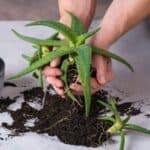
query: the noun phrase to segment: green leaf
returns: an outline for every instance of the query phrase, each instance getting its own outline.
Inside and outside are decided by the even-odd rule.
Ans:
[[[43,45],[50,46],[64,46],[68,44],[63,41],[54,40],[50,39],[50,38],[45,40],[39,39],[32,37],[25,36],[19,33],[12,29],[12,30],[16,36],[20,38],[25,41],[38,45],[45,46]]]
[[[116,121],[121,122],[122,122],[121,119],[121,118],[116,106],[116,101],[115,100],[111,95],[109,98],[109,101],[112,107],[116,120]]]
[[[68,97],[72,100],[78,103],[78,101],[75,96],[74,96],[69,88],[67,80],[67,72],[69,65],[69,63],[67,59],[66,59],[62,62],[61,69],[63,71],[63,75],[61,76],[61,80],[64,82],[65,86],[65,90]]]
[[[120,142],[120,146],[119,150],[124,150],[125,140],[125,136],[124,131],[121,130],[120,135],[121,141]]]
[[[147,129],[139,126],[138,125],[130,124],[126,124],[124,127],[124,129],[135,130],[133,131],[141,132],[146,134],[150,134],[150,130]]]
[[[52,21],[48,20],[50,21],[38,21],[31,23],[30,23],[25,26],[45,26],[50,27],[56,30],[65,36],[68,40],[72,41],[72,43],[75,43],[76,41],[76,36],[75,32],[71,30],[71,28],[63,24],[56,21]]]
[[[97,102],[105,107],[114,113],[114,111],[111,105],[106,103],[106,102],[101,101],[103,100],[97,100]]]
[[[53,34],[48,38],[46,39],[48,40],[58,40],[58,36],[57,38],[58,34],[58,32],[57,32]]]
[[[33,43],[32,47],[38,50],[40,49],[40,45],[34,44]]]
[[[40,59],[38,55],[38,54],[40,50],[41,49],[37,50],[36,50],[31,58],[30,63],[29,65],[33,64],[35,62]]]
[[[91,103],[91,95],[90,78],[90,74],[91,62],[92,52],[91,48],[87,45],[82,45],[80,46],[75,48],[75,52],[76,51],[78,55],[76,56],[75,57],[75,61],[77,68],[78,72],[81,82],[83,89],[85,104],[85,114],[87,118],[88,116],[90,111]]]
[[[32,76],[33,77],[36,79],[40,78],[39,77],[36,71],[33,71]]]
[[[75,35],[80,35],[84,33],[85,31],[84,32],[84,27],[82,23],[75,15],[68,11],[68,13],[71,17],[72,20],[71,25],[71,29],[77,34]]]
[[[97,54],[101,55],[108,58],[111,58],[118,61],[119,62],[125,65],[133,72],[134,70],[132,66],[123,58],[117,55],[106,50],[100,48],[92,47],[93,52]]]
[[[125,124],[130,120],[131,116],[127,116],[123,121],[123,124]]]
[[[22,54],[22,56],[26,61],[30,62],[31,60],[33,58],[24,54]]]
[[[44,86],[43,78],[42,69],[40,67],[39,72],[39,77],[40,87],[43,88]]]
[[[85,43],[85,40],[92,36],[93,35],[101,29],[99,28],[95,29],[94,30],[87,33],[85,33],[77,37],[77,45],[76,43],[77,46]]]
[[[54,51],[51,52],[37,61],[32,64],[28,67],[15,75],[14,76],[9,78],[10,79],[15,79],[23,76],[41,67],[42,67],[53,60],[59,57],[69,54],[74,53],[75,51],[67,47],[61,47],[59,48],[58,48]]]
[[[98,119],[100,120],[109,121],[113,123],[115,123],[115,119],[113,117],[107,116],[99,116]]]
[[[43,76],[42,72],[42,68],[41,66],[38,70],[39,74],[39,79],[40,87],[43,88],[44,87]],[[42,48],[41,46],[37,52],[39,53],[37,53],[38,55],[38,59],[41,59],[42,57]]]

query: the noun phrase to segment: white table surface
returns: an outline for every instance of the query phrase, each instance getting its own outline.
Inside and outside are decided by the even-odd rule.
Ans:
[[[145,23],[142,23],[128,33],[112,46],[111,49],[114,53],[116,53],[125,58],[134,66],[135,72],[131,73],[126,67],[119,63],[113,62],[113,65],[115,77],[112,83],[108,85],[107,89],[114,95],[119,96],[125,101],[138,101],[137,106],[139,105],[143,113],[132,118],[131,121],[132,123],[136,123],[142,126],[150,129],[150,118],[143,116],[146,114],[150,114],[150,53],[150,28],[148,29]],[[32,53],[31,45],[19,39],[11,32],[11,28],[15,29],[19,32],[29,35],[38,36],[42,38],[48,36],[53,31],[47,28],[38,28],[40,27],[29,28],[22,26],[27,22],[21,21],[20,22],[16,21],[8,22],[3,20],[0,24],[0,56],[5,60],[6,64],[6,78],[10,76],[25,67],[26,65],[25,61],[22,61],[21,54],[24,53],[28,54]],[[142,134],[133,133],[129,132],[126,137],[126,146],[125,150],[148,150],[150,145],[150,136]],[[58,149],[75,150],[104,150],[102,149],[109,150],[118,150],[118,142],[116,144],[107,144],[107,146],[100,147],[95,149],[95,148],[76,147],[72,146],[65,145],[59,142],[54,143],[50,141],[49,146],[54,146],[52,150]],[[28,86],[32,86],[36,83],[28,76],[18,80],[20,84],[28,84]],[[13,143],[10,147],[6,148],[8,143],[2,142],[0,149],[3,147],[3,150],[14,150]],[[3,91],[5,96],[15,96],[17,92],[9,90]],[[9,142],[15,142],[20,146],[20,150],[24,150],[22,143],[17,141],[23,140],[23,136],[19,138]],[[42,147],[34,145],[37,150],[42,150]],[[23,144],[30,144],[30,140],[29,141],[25,140]],[[39,139],[34,138],[34,143],[38,143]],[[140,102],[144,103],[141,107]],[[118,140],[117,135],[114,139]],[[45,137],[42,138],[40,137],[44,141]],[[28,139],[30,139],[29,135]]]

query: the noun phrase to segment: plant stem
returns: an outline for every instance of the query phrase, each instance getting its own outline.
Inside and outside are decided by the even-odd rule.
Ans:
[[[144,128],[137,125],[131,124],[127,124],[123,127],[124,129],[133,130],[139,132],[145,133],[146,134],[150,134],[150,130]]]
[[[120,135],[121,141],[120,142],[120,146],[119,150],[124,150],[125,140],[125,135],[123,130],[121,130]]]
[[[116,107],[115,100],[114,98],[110,96],[109,101],[110,99],[110,103],[112,107],[116,120],[116,121],[121,123],[122,121],[119,113]]]
[[[121,122],[116,121],[107,131],[108,132],[112,135],[114,135],[115,134],[123,128],[123,123]]]
[[[43,88],[44,85],[43,80],[42,69],[40,67],[39,72],[39,79],[41,88]]]

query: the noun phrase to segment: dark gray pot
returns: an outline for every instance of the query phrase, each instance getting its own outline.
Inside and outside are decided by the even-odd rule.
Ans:
[[[5,70],[5,66],[4,62],[0,57],[0,93],[2,88],[3,88],[4,82],[4,78]]]

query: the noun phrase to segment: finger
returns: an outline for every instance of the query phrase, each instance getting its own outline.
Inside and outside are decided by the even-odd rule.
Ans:
[[[96,55],[94,56],[93,57],[93,67],[95,67],[97,72],[96,76],[99,83],[99,84],[103,85],[106,84],[107,80],[107,58],[105,58],[101,56]]]
[[[65,97],[65,93],[64,89],[63,89],[53,86],[54,89],[56,93],[64,98]]]
[[[43,74],[46,76],[58,76],[62,75],[62,71],[61,70],[57,68],[54,68],[47,66],[43,69]]]
[[[107,82],[110,82],[113,78],[112,64],[111,60],[107,66]]]
[[[50,63],[50,67],[55,67],[59,66],[60,62],[61,62],[61,58],[57,58]]]
[[[47,79],[48,82],[54,86],[58,88],[59,86],[59,88],[64,86],[64,83],[60,80],[54,77],[48,76]]]
[[[83,90],[82,85],[76,83],[72,83],[70,86],[70,88],[73,92],[74,94],[79,95],[83,95]],[[92,78],[90,79],[91,93],[94,93],[98,91],[103,87],[101,86],[100,85],[95,78]]]
[[[91,88],[92,93],[93,93],[101,89],[101,86],[95,78],[91,78],[90,80]]]
[[[70,86],[70,88],[74,94],[79,95],[83,95],[83,89],[81,85],[76,83],[72,83]]]

